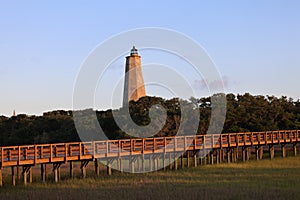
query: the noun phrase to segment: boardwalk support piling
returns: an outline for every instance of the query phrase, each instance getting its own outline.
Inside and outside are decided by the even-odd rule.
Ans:
[[[172,170],[173,163],[172,160],[172,155],[173,154],[169,153],[169,169]]]
[[[274,149],[275,149],[273,145],[270,145],[269,148],[270,159],[273,159],[274,157]]]
[[[222,164],[224,159],[224,150],[221,148],[219,151],[219,159],[220,157],[219,163]]]
[[[151,155],[153,154],[149,155],[149,171],[152,171],[153,169],[153,155]]]
[[[89,162],[90,161],[86,160],[81,162],[81,166],[80,169],[81,167],[81,172],[82,178],[86,178],[86,168]]]
[[[211,156],[210,157],[211,161],[210,161],[212,166],[213,164],[214,166],[214,150],[211,150],[210,154]]]
[[[216,152],[216,163],[218,166],[220,157],[219,150],[220,149],[217,149]]]
[[[187,151],[187,166],[189,169],[190,165],[190,151]]]
[[[97,159],[94,160],[95,173],[98,177],[100,174],[100,167]]]
[[[21,167],[19,166],[17,166],[17,177],[20,182],[21,179]]]
[[[112,167],[113,159],[107,159],[107,175],[110,175],[108,176],[112,175]]]
[[[184,168],[184,157],[185,156],[181,155],[181,168]]]
[[[295,142],[293,145],[293,155],[296,156],[297,156],[297,144]]]
[[[166,171],[166,156],[165,152],[162,156],[162,166],[164,171]]]
[[[23,177],[23,181],[24,185],[27,185],[27,176],[30,171],[31,171],[30,182],[32,182],[32,175],[31,166],[23,166],[23,173],[22,171]]]
[[[251,156],[251,151],[250,147],[247,147],[246,149],[247,155],[246,153],[247,157],[248,158],[246,158],[248,162],[250,160]]]
[[[73,178],[74,176],[74,169],[73,171],[74,168],[73,161],[70,161],[69,164],[69,171],[70,169],[69,174],[70,178]]]
[[[263,156],[263,146],[257,146],[255,150],[256,150],[256,159],[258,160],[262,160]]]
[[[286,145],[284,143],[282,146],[282,157],[286,157]]]
[[[194,167],[197,167],[197,152],[194,152],[194,157],[193,155],[194,161]]]
[[[4,186],[3,185],[3,181],[2,172],[2,167],[0,165],[0,187]]]
[[[135,156],[132,156],[131,155],[130,160],[131,173],[134,173],[135,171],[135,163],[136,159]]]
[[[41,178],[42,182],[45,182],[46,178],[45,169],[44,165],[45,167],[45,164],[41,164]]]
[[[231,155],[230,157],[231,150],[229,149],[227,149],[227,163],[230,163],[230,159]]]
[[[178,168],[178,159],[176,157],[176,153],[174,156],[174,169],[177,170]]]
[[[53,163],[53,169],[54,177],[54,181],[57,183],[60,179],[60,167],[62,163]]]
[[[145,172],[145,156],[146,155],[142,154],[142,172]]]
[[[119,163],[119,170],[122,174],[124,170],[123,167],[123,162],[122,157],[119,157],[118,161]]]
[[[154,171],[157,171],[158,169],[158,157],[156,156],[154,156]]]
[[[29,172],[29,182],[32,183],[33,177],[32,167],[30,167]]]
[[[14,166],[12,166],[11,169],[12,183],[13,187],[14,186],[16,185],[15,172]]]
[[[45,180],[49,179],[48,178],[48,164],[45,164]]]

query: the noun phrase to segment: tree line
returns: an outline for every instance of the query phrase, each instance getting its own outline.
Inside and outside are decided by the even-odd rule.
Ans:
[[[195,129],[197,134],[207,134],[210,125],[212,109],[212,97],[206,97],[198,98],[192,97],[188,100],[184,100],[176,98],[167,100],[157,97],[142,97],[138,102],[130,102],[127,107],[123,107],[119,109],[102,111],[94,111],[90,109],[79,111],[68,111],[60,110],[43,113],[43,116],[30,116],[23,114],[10,117],[0,116],[0,146],[32,144],[68,142],[72,142],[84,140],[94,140],[106,138],[111,139],[119,139],[135,137],[148,137],[173,136],[181,132],[188,135]],[[220,113],[225,113],[223,109],[226,109],[226,116],[224,126],[220,127],[223,133],[257,131],[277,130],[300,129],[300,100],[296,101],[285,96],[279,97],[271,96],[253,95],[246,93],[242,95],[226,94],[219,94],[213,95],[226,98],[226,107],[220,107],[213,112]],[[192,124],[193,120],[195,121],[195,115],[188,113],[183,114],[182,107],[201,113],[199,114],[196,127],[186,126],[182,129],[181,123]],[[146,131],[139,128],[152,124]],[[131,118],[136,126],[133,126],[127,123]],[[78,134],[79,128],[87,137]],[[80,119],[75,124],[73,118],[75,116]],[[102,127],[103,133],[99,132],[99,128],[98,124]],[[166,118],[162,119],[165,114]]]

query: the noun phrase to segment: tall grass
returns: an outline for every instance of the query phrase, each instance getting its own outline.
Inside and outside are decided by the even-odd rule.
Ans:
[[[300,157],[289,157],[287,158],[277,158],[273,160],[250,161],[245,163],[233,163],[229,164],[200,166],[196,168],[186,168],[175,171],[168,170],[142,174],[115,173],[111,176],[104,175],[104,170],[100,177],[96,177],[91,170],[87,179],[76,178],[72,179],[66,179],[67,170],[62,175],[63,180],[56,184],[50,181],[46,183],[35,182],[26,186],[21,185],[14,187],[7,184],[0,190],[0,199],[300,199]]]

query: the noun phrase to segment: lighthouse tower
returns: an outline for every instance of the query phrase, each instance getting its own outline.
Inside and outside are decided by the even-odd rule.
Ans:
[[[123,106],[129,105],[128,104],[128,102],[132,100],[137,101],[142,97],[146,96],[146,94],[143,77],[141,63],[141,58],[138,54],[138,50],[137,50],[134,45],[129,56],[126,57],[125,76],[124,92],[123,101]]]

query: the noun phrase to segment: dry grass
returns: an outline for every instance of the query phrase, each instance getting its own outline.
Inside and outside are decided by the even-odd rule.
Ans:
[[[66,179],[56,184],[50,181],[44,184],[37,181],[25,187],[20,185],[16,187],[11,186],[7,183],[0,191],[0,199],[100,199],[299,199],[300,193],[300,157],[290,157],[288,158],[277,158],[273,161],[267,160],[217,165],[213,166],[209,165],[175,171],[162,171],[144,174],[125,174],[116,173],[112,176],[104,176],[96,177],[90,172],[87,179],[74,178],[76,179]]]

